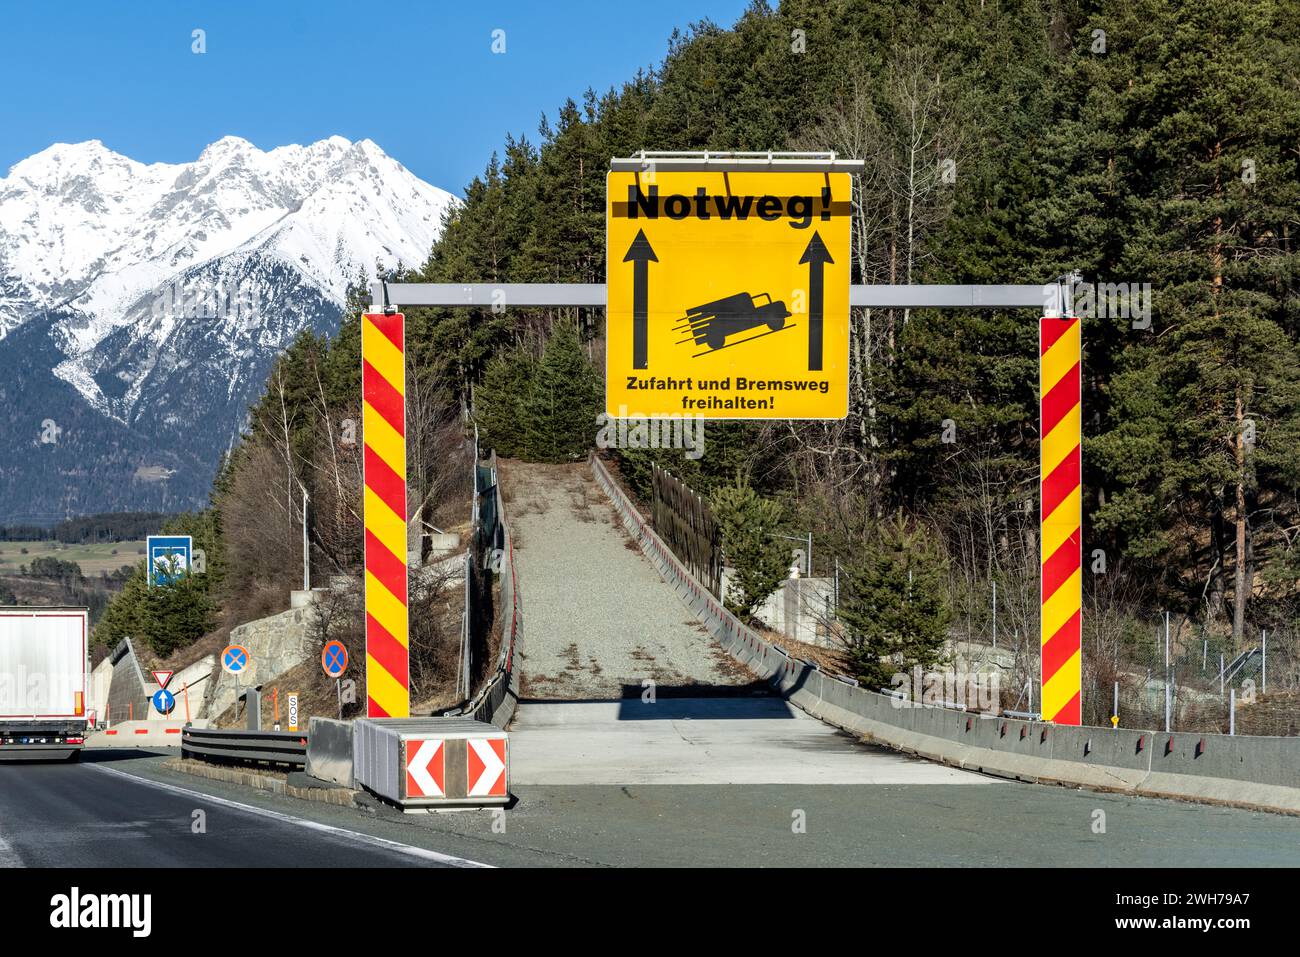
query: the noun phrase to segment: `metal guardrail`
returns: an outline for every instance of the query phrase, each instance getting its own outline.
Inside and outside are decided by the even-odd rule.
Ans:
[[[504,729],[512,717],[519,697],[519,679],[515,656],[523,636],[523,618],[512,538],[500,492],[499,481],[494,481],[491,488],[491,503],[501,535],[497,558],[501,601],[498,611],[502,625],[502,639],[497,663],[492,675],[472,698],[463,704],[438,712],[442,717],[463,716],[490,723]],[[497,472],[494,451],[491,457],[493,475]]]
[[[204,729],[185,727],[182,733],[182,756],[196,758],[212,763],[281,764],[301,768],[306,766],[308,736],[303,732],[252,731],[236,729]]]

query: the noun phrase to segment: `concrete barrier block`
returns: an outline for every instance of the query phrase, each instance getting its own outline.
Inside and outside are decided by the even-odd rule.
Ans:
[[[312,777],[349,788],[355,788],[353,753],[353,731],[351,722],[312,716],[309,723],[306,768],[306,773]]]
[[[1295,814],[1300,814],[1300,789],[1285,786],[1199,775],[1152,771],[1143,780],[1135,792],[1144,796],[1202,801]]]
[[[184,720],[136,720],[116,722],[109,728],[98,730],[87,735],[85,741],[85,748],[174,747],[180,747]],[[207,722],[196,722],[195,726],[206,726]]]
[[[1247,780],[1266,785],[1300,788],[1300,738],[1209,735],[1153,732],[1154,744],[1151,759],[1152,773],[1178,774]]]

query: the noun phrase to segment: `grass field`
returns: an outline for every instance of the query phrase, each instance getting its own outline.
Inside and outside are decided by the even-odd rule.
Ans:
[[[0,574],[17,575],[20,565],[29,565],[35,558],[48,557],[77,562],[86,577],[98,577],[101,572],[111,572],[124,565],[133,565],[144,559],[146,543],[142,540],[99,544],[65,544],[54,541],[0,541]]]

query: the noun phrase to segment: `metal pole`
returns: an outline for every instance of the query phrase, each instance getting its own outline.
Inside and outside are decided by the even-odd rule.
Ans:
[[[997,646],[997,588],[995,579],[992,583],[992,641],[993,649],[996,650]]]
[[[341,686],[341,679],[336,677],[336,691],[338,703],[338,715],[340,722],[343,718],[342,711]]]
[[[807,575],[809,578],[813,577],[813,538],[811,530],[807,536],[807,551],[806,555],[807,565]]]
[[[1203,665],[1202,670],[1204,675],[1205,670],[1208,651],[1208,639],[1203,639]]]
[[[1114,684],[1113,701],[1113,715],[1118,719],[1119,711],[1119,682],[1115,680]],[[1115,726],[1117,729],[1118,723],[1116,720]]]
[[[1169,714],[1171,702],[1169,696],[1169,612],[1165,611],[1165,731],[1169,731]]]
[[[1267,633],[1264,629],[1262,632],[1262,662],[1261,685],[1261,693],[1266,695],[1267,689]]]
[[[303,497],[302,517],[303,535],[303,590],[309,593],[311,588],[310,581],[309,545],[308,536],[308,501],[309,497],[305,486],[300,481]]]
[[[1220,659],[1220,688],[1221,700],[1224,693],[1224,671],[1225,667],[1224,656],[1221,652]]]
[[[1235,735],[1235,687],[1230,690],[1230,735]]]

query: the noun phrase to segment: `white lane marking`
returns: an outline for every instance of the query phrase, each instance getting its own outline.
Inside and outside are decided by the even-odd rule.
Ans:
[[[87,764],[93,770],[127,779],[137,783],[225,806],[278,821],[330,834],[360,843],[455,867],[491,868],[492,865],[450,855],[314,821],[301,819],[280,812],[245,804],[202,792],[153,780],[97,764]]]

